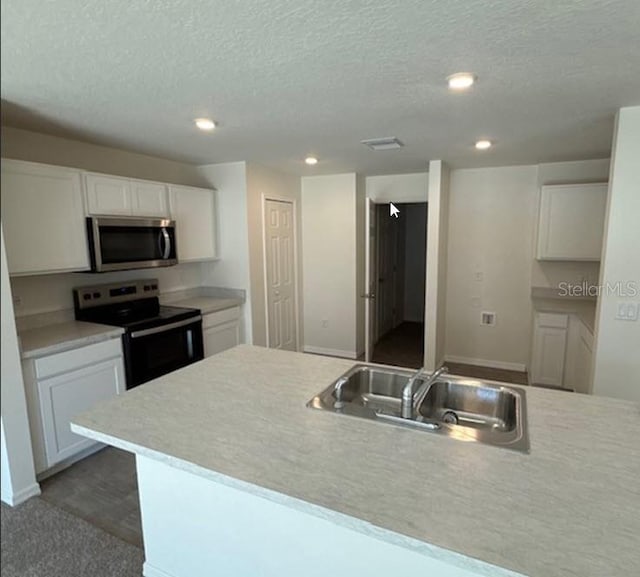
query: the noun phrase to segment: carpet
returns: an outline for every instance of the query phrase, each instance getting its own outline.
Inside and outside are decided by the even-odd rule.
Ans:
[[[82,520],[67,513],[36,497],[13,509],[3,503],[1,509],[1,555],[2,577],[141,577],[144,557],[143,551],[114,537]]]

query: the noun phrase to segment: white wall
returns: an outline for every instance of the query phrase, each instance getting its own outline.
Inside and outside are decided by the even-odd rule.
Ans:
[[[92,144],[4,126],[1,131],[2,157],[71,167],[123,176],[196,186],[207,186],[206,181],[202,179],[194,165],[172,161],[167,159],[135,153],[120,149]]]
[[[447,263],[449,227],[450,177],[448,167],[440,160],[430,161],[429,167],[426,269],[425,306],[425,352],[424,365],[427,370],[434,371],[444,360],[445,350],[447,291]]]
[[[299,176],[286,174],[260,165],[249,163],[247,167],[247,209],[249,245],[250,274],[252,309],[253,344],[266,346],[267,342],[266,325],[266,307],[264,259],[263,196],[274,199],[283,199],[295,201],[298,254],[298,280],[302,279],[301,195],[300,197],[301,181]],[[302,297],[301,285],[298,285],[298,300],[299,330],[303,332]],[[302,335],[297,335],[300,343]]]
[[[413,203],[409,204],[399,205],[400,215],[404,220],[404,303],[403,320],[424,323],[426,252],[427,203]]]
[[[36,482],[22,373],[15,325],[2,228],[0,224],[0,280],[1,342],[2,360],[0,367],[1,444],[0,458],[1,464],[1,495],[2,501],[11,505],[15,505],[40,492]]]
[[[374,176],[366,177],[365,181],[366,189],[366,196],[377,203],[381,203],[396,202],[400,203],[423,202],[427,202],[428,186],[428,175],[426,171],[420,173]]]
[[[354,173],[308,177],[302,177],[302,226],[304,314],[304,350],[354,358],[358,357],[359,349],[357,320],[359,316],[356,303],[357,294],[357,240],[356,235],[358,195],[357,179]]]
[[[446,356],[448,360],[524,370],[529,360],[531,331],[531,313],[530,284],[537,191],[537,166],[516,166],[509,167],[456,170],[451,172],[449,216],[449,241],[447,295]],[[481,326],[480,321],[482,311],[496,312],[496,326]]]
[[[633,282],[640,291],[640,196],[639,192],[640,174],[640,106],[620,109],[617,118],[612,158],[600,284],[623,282]],[[627,399],[640,402],[640,321],[615,320],[618,303],[634,302],[640,306],[640,292],[634,296],[610,295],[605,291],[598,301],[594,355],[593,394]]]
[[[14,297],[20,301],[15,306],[16,317],[21,317],[29,315],[53,312],[73,308],[73,302],[72,291],[74,287],[108,283],[140,278],[158,278],[161,292],[167,292],[201,286],[201,266],[196,263],[189,263],[165,268],[124,271],[98,274],[82,273],[72,273],[30,276],[26,277],[11,277],[11,286]]]
[[[244,308],[244,321],[242,342],[252,343],[252,312],[249,255],[249,239],[247,219],[248,210],[247,193],[247,174],[245,162],[228,163],[205,165],[197,168],[206,186],[213,186],[217,189],[216,200],[218,231],[219,260],[212,264],[201,264],[203,285],[239,289],[244,289],[246,293],[246,302]]]

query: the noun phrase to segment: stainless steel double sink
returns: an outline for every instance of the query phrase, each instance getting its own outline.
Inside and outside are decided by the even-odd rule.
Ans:
[[[401,403],[403,390],[414,373],[408,370],[361,365],[356,365],[307,403],[308,407],[430,432],[463,441],[483,443],[525,452],[529,452],[525,391],[520,388],[446,374],[437,379],[429,386],[420,403],[414,407],[412,418],[402,418]],[[427,381],[427,376],[417,378],[416,387]]]

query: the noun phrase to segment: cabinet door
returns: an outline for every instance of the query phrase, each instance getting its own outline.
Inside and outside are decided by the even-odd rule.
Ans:
[[[203,329],[204,345],[204,354],[205,358],[211,356],[238,345],[239,343],[239,324],[236,320],[231,322]]]
[[[535,384],[551,385],[561,387],[563,386],[563,380],[565,359],[566,337],[567,329],[563,328],[540,326],[536,326],[534,332],[533,352],[531,381]]]
[[[563,185],[543,186],[541,192],[538,238],[538,260],[556,260],[599,261],[601,257],[608,184],[582,184],[580,185]]]
[[[581,324],[578,337],[576,358],[575,375],[575,390],[580,393],[591,394],[591,379],[592,357],[592,343],[593,337],[586,327]]]
[[[118,357],[97,364],[68,372],[38,382],[39,405],[42,417],[47,467],[52,466],[93,445],[94,441],[72,433],[70,429],[70,423],[74,416],[92,407],[98,402],[122,393],[125,389],[125,381],[122,357]]]
[[[132,215],[137,216],[162,217],[169,217],[169,212],[167,198],[167,190],[165,184],[147,181],[131,180],[130,184],[132,196]]]
[[[89,268],[89,263],[80,171],[46,165],[2,160],[1,188],[2,217],[8,264],[10,274],[28,274],[63,271],[85,270]]]
[[[210,260],[216,258],[216,235],[215,194],[213,190],[178,186],[170,186],[170,206],[171,216],[176,222],[178,260],[182,262]]]
[[[98,174],[87,173],[85,176],[85,182],[87,198],[87,208],[88,214],[99,215],[131,215],[132,210],[130,182],[128,179]]]

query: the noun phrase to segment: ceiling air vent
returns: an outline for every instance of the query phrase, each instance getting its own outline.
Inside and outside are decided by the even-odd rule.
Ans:
[[[387,137],[383,138],[378,138],[374,139],[362,140],[361,143],[367,146],[371,149],[377,151],[393,150],[403,148],[403,143],[395,137]]]

